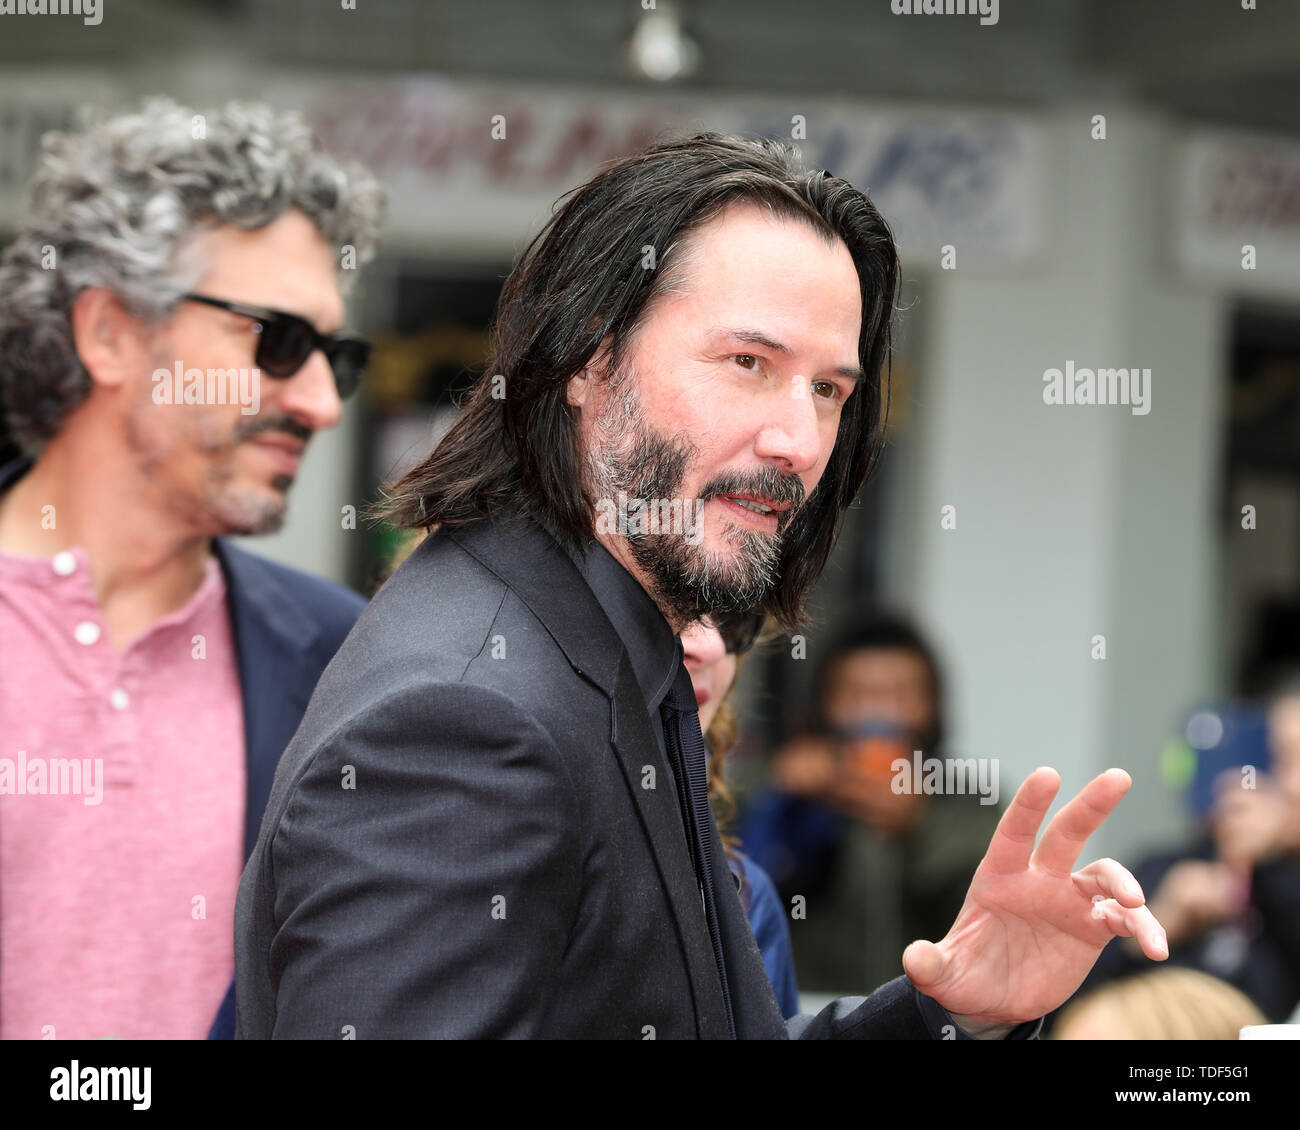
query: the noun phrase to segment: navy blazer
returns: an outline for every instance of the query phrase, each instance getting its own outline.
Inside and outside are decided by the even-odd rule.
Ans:
[[[242,695],[247,783],[243,854],[245,863],[255,845],[278,761],[301,720],[317,680],[367,603],[351,589],[256,556],[225,539],[215,538],[212,546],[225,578]],[[215,1018],[211,1038],[234,1038],[233,983]],[[32,457],[24,457],[0,467],[0,495],[32,467]]]

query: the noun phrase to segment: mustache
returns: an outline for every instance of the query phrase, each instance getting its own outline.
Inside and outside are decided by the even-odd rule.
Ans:
[[[290,415],[280,417],[256,417],[241,421],[234,434],[234,442],[239,443],[268,431],[283,433],[307,443],[313,435],[315,431]]]
[[[801,479],[797,474],[782,472],[773,467],[768,467],[761,470],[749,473],[736,471],[723,473],[708,481],[702,489],[699,496],[705,502],[715,497],[734,494],[747,494],[758,495],[789,506],[778,518],[778,531],[783,530],[793,518],[805,501],[806,492]]]

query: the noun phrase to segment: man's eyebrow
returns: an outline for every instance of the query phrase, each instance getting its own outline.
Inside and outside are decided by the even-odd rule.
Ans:
[[[789,347],[758,330],[742,328],[714,327],[709,331],[711,335],[721,336],[762,346],[774,352],[789,356],[792,352]],[[866,373],[858,366],[836,366],[832,371],[838,375],[857,382],[866,381]]]

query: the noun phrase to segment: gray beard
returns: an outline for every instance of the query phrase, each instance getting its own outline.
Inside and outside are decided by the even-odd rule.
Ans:
[[[157,490],[163,506],[187,524],[211,536],[258,535],[274,533],[283,526],[287,512],[287,493],[294,476],[281,474],[275,477],[271,484],[275,494],[235,487],[233,463],[237,442],[244,437],[240,431],[233,438],[227,430],[218,435],[212,428],[218,421],[200,421],[199,434],[189,439],[193,448],[216,457],[205,470],[196,492],[183,490],[168,483],[165,468],[167,457],[174,449],[156,435],[145,423],[156,421],[144,414],[179,409],[159,408],[146,396],[126,418],[125,440],[134,456],[141,476]]]
[[[650,595],[669,618],[685,626],[708,615],[752,611],[766,600],[779,580],[782,537],[793,510],[782,515],[782,524],[774,535],[732,527],[725,534],[735,552],[723,555],[689,543],[685,532],[628,532],[625,536],[629,552],[649,582]],[[590,500],[617,499],[620,491],[639,499],[677,499],[686,474],[699,452],[687,439],[660,434],[648,425],[629,373],[609,377],[609,400],[593,426],[594,442],[585,455],[586,486]],[[748,481],[779,498],[790,493],[789,477],[774,470],[748,477]],[[705,485],[700,501],[718,496],[722,483]],[[689,500],[681,499],[684,511]]]

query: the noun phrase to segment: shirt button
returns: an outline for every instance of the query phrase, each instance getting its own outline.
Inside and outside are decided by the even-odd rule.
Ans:
[[[126,709],[130,701],[128,692],[122,688],[116,688],[111,693],[110,698],[110,702],[113,708],[120,711]]]
[[[86,646],[91,646],[100,639],[100,627],[93,621],[83,621],[75,626],[74,633],[76,641]]]
[[[53,556],[52,563],[53,570],[57,575],[65,577],[76,571],[77,563],[75,555],[69,551],[60,551]]]

